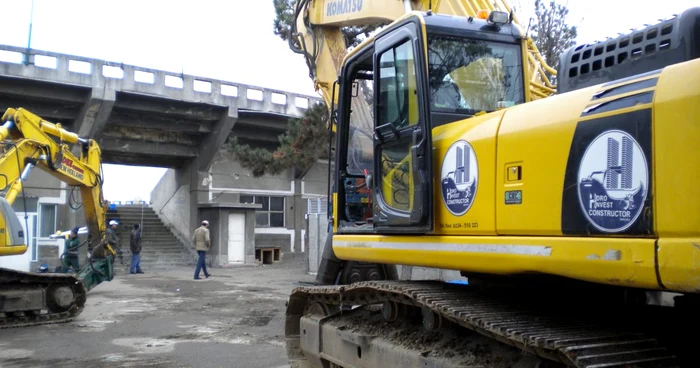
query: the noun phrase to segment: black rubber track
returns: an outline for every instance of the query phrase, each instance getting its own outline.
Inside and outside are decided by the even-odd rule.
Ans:
[[[299,287],[293,290],[287,306],[286,336],[288,356],[298,358],[301,353],[299,346],[299,320],[307,311],[308,306],[316,302],[337,306],[351,306],[373,304],[391,301],[423,308],[427,308],[449,321],[546,358],[581,368],[624,367],[680,367],[679,359],[642,328],[650,318],[622,309],[578,305],[569,301],[556,300],[556,296],[547,301],[534,297],[529,300],[521,295],[504,295],[500,293],[488,293],[469,286],[448,284],[436,281],[366,281],[344,286],[321,286]]]
[[[0,288],[11,287],[15,289],[25,287],[32,288],[39,286],[46,288],[53,285],[62,286],[68,286],[72,288],[75,296],[73,304],[67,308],[67,310],[59,313],[49,312],[36,315],[27,314],[20,316],[13,315],[9,317],[0,317],[0,329],[23,327],[48,324],[62,323],[70,321],[77,316],[83,311],[86,300],[87,291],[82,282],[73,275],[69,274],[48,273],[44,274],[23,272],[4,268],[0,268]],[[48,305],[44,305],[44,309],[48,309]]]

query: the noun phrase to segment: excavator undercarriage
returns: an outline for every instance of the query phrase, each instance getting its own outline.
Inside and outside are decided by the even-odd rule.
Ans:
[[[690,366],[694,358],[692,340],[680,337],[700,326],[690,307],[667,307],[646,304],[645,294],[624,289],[576,284],[572,281],[558,282],[559,287],[546,288],[539,282],[498,287],[489,282],[472,285],[451,284],[438,281],[365,281],[347,285],[299,287],[293,291],[288,303],[286,333],[287,353],[294,367],[326,367],[330,363],[343,367],[425,367],[478,366],[482,367],[545,366],[570,366],[582,368],[605,367],[665,367]]]
[[[48,274],[32,273],[0,268],[0,284],[3,288],[0,292],[0,308],[3,312],[0,317],[0,328],[22,327],[47,324],[68,322],[81,313],[84,307],[88,290],[75,274]]]

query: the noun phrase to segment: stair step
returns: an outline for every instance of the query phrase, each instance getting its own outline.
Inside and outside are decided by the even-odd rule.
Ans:
[[[182,247],[177,245],[167,245],[165,246],[143,246],[142,248],[142,252],[150,252],[155,251],[170,252],[168,251],[177,252],[183,252],[187,251]]]
[[[168,226],[166,226],[152,207],[141,205],[120,205],[114,210],[107,211],[108,220],[114,219],[120,222],[116,232],[119,238],[125,265],[129,265],[131,258],[129,243],[130,236],[133,229],[133,224],[138,223],[142,225],[143,230],[141,240],[142,247],[141,256],[141,264],[144,269],[173,266],[184,266],[196,264],[196,259],[175,235]]]
[[[186,253],[187,251],[181,247],[177,247],[173,246],[174,247],[162,248],[158,247],[158,248],[147,247],[143,247],[140,253]]]
[[[126,221],[141,221],[141,216],[109,216],[110,219],[114,218],[115,219]],[[160,222],[160,218],[156,216],[144,216],[143,218],[144,222]]]
[[[164,226],[163,222],[159,219],[148,219],[144,218],[143,220],[140,218],[127,219],[118,217],[110,217],[109,220],[113,219],[119,222],[121,226],[119,228],[128,226],[130,229],[133,228],[133,224],[136,223],[143,224],[144,228],[150,225]]]

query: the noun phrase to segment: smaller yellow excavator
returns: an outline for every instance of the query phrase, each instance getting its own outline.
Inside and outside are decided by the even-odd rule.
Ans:
[[[64,130],[60,124],[53,124],[22,108],[9,108],[0,119],[0,195],[0,257],[24,254],[28,247],[24,229],[11,205],[23,191],[23,184],[33,168],[40,168],[63,182],[80,188],[88,231],[87,243],[88,251],[88,263],[75,274],[28,273],[0,267],[0,328],[28,326],[69,321],[82,312],[88,291],[104,281],[111,281],[113,277],[113,257],[117,254],[106,242],[106,212],[107,204],[103,198],[100,148],[94,140],[81,138],[74,133]],[[72,153],[69,144],[75,145],[79,153],[79,158]]]

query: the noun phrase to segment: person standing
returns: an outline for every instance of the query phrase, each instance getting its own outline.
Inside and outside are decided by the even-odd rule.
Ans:
[[[200,227],[195,230],[192,239],[192,241],[199,256],[197,265],[195,271],[194,275],[194,279],[197,280],[201,279],[199,275],[201,269],[204,273],[205,277],[208,278],[211,276],[207,271],[205,262],[206,258],[206,253],[210,247],[210,236],[208,227],[210,222],[203,220]]]
[[[133,274],[137,273],[141,274],[145,273],[140,269],[140,252],[142,248],[141,245],[141,229],[139,224],[134,224],[134,228],[131,233],[130,242],[130,248],[132,255],[131,263],[130,268],[130,273]]]
[[[71,230],[69,237],[65,239],[64,246],[64,251],[62,263],[63,267],[62,272],[67,273],[71,267],[76,272],[80,271],[79,264],[79,251],[80,241],[78,235],[79,228],[77,226]]]
[[[122,265],[124,264],[123,257],[120,245],[119,244],[119,240],[116,231],[118,224],[118,222],[114,220],[109,221],[109,226],[106,231],[107,238],[107,242],[110,246],[117,254],[119,258]]]

